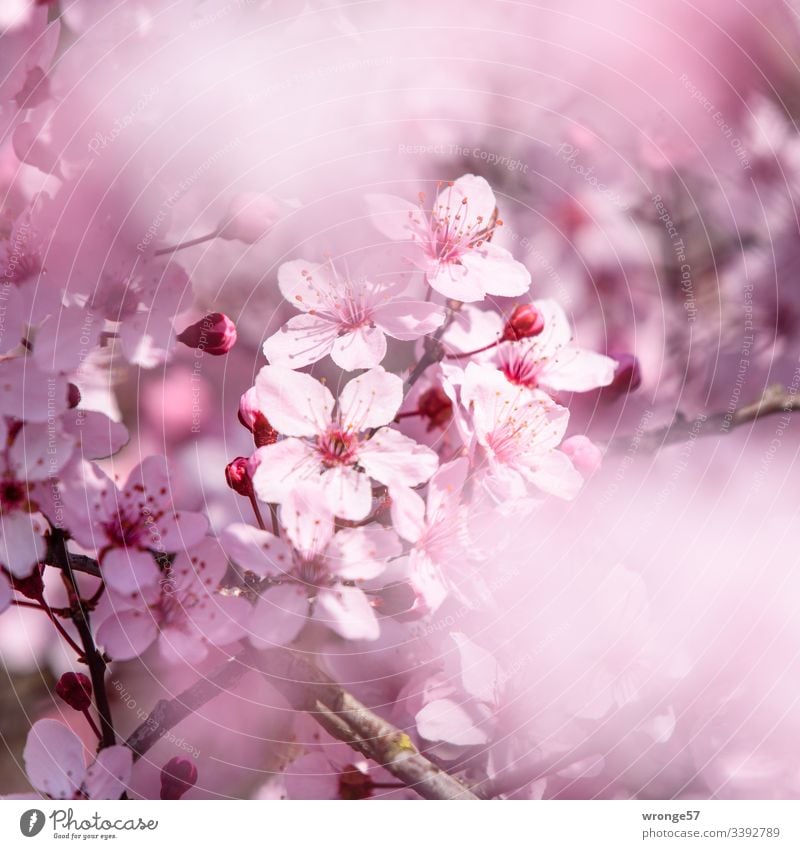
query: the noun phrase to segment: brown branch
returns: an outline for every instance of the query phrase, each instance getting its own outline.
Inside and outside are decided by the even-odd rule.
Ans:
[[[689,438],[728,433],[736,428],[764,417],[779,413],[788,413],[800,410],[800,396],[796,390],[787,390],[778,384],[767,388],[759,400],[745,405],[730,412],[701,415],[690,419],[678,413],[672,422],[658,429],[638,435],[614,436],[606,445],[607,450],[613,452],[626,451],[636,442],[638,452],[652,452],[669,445],[686,442]]]
[[[141,757],[176,724],[216,696],[236,685],[249,671],[258,670],[283,695],[294,709],[309,713],[330,734],[381,765],[408,787],[428,799],[473,799],[477,798],[466,786],[431,762],[416,750],[408,735],[375,714],[332,680],[304,655],[289,649],[279,648],[263,651],[247,648],[170,701],[160,701],[151,713],[126,741],[136,758]]]

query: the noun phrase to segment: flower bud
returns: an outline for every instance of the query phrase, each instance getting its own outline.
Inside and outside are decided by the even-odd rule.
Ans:
[[[79,389],[75,384],[71,382],[67,384],[67,401],[69,409],[74,409],[80,404],[82,396]]]
[[[237,457],[226,466],[225,473],[227,485],[235,492],[240,495],[248,497],[252,494],[252,484],[249,467],[249,460],[245,457]]]
[[[641,368],[637,357],[633,354],[626,353],[613,356],[618,363],[612,383],[604,390],[607,394],[614,398],[633,392],[640,386],[642,379]]]
[[[187,758],[173,757],[161,770],[161,783],[160,800],[178,800],[196,784],[198,776],[197,767]]]
[[[278,434],[259,408],[257,395],[255,387],[251,387],[248,391],[241,396],[238,414],[239,422],[253,434],[256,447],[262,447],[266,445],[274,444],[277,440]]]
[[[587,437],[583,435],[575,435],[564,441],[561,446],[561,450],[568,456],[579,473],[586,478],[595,473],[601,465],[603,456],[601,450]]]
[[[85,711],[91,705],[92,685],[89,677],[82,673],[66,672],[60,678],[55,688],[57,695],[71,707],[77,711]]]
[[[217,234],[221,238],[229,240],[236,240],[251,244],[257,242],[267,234],[280,217],[281,212],[278,202],[268,195],[260,193],[246,192],[235,195],[230,201],[227,212],[220,225]]]
[[[532,304],[521,304],[516,307],[507,322],[502,335],[502,341],[516,341],[538,335],[544,330],[544,320],[540,311]]]
[[[211,313],[182,331],[177,337],[179,341],[191,348],[198,349],[215,356],[227,354],[235,344],[237,340],[237,331],[234,322],[223,313]]]
[[[419,398],[417,408],[421,416],[428,419],[427,431],[430,431],[436,427],[443,428],[449,421],[452,415],[453,408],[451,400],[440,386],[434,386],[422,393]]]

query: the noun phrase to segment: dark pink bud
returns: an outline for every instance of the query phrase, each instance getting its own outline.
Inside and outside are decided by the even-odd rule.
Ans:
[[[260,411],[255,387],[251,387],[248,391],[241,396],[238,414],[239,422],[253,434],[256,447],[273,444],[277,441],[278,435],[264,414]]]
[[[226,466],[225,473],[227,484],[233,491],[240,495],[248,497],[252,494],[252,484],[250,474],[248,458],[242,457],[237,457]]]
[[[443,428],[449,421],[452,415],[452,402],[441,387],[434,386],[421,394],[418,401],[418,411],[421,416],[428,419],[427,431],[429,431],[436,427]]]
[[[56,694],[71,707],[78,711],[84,711],[91,705],[92,687],[90,679],[83,673],[68,672],[63,674],[56,685]]]
[[[160,796],[161,800],[178,800],[197,783],[198,773],[195,764],[185,758],[173,757],[161,770],[161,787]]]
[[[69,409],[73,409],[79,405],[82,397],[79,388],[73,383],[68,383],[67,388],[67,400]]]
[[[236,240],[251,244],[257,242],[267,234],[280,217],[281,213],[279,203],[269,195],[251,192],[235,195],[230,202],[227,212],[217,232],[218,237],[230,240]]]
[[[626,353],[613,356],[618,363],[612,383],[604,390],[613,397],[616,398],[634,391],[640,386],[642,379],[641,370],[638,359],[635,355]]]
[[[532,304],[523,304],[516,307],[507,322],[502,337],[503,341],[516,341],[538,335],[544,330],[544,320],[540,311]]]
[[[223,313],[210,313],[199,321],[189,326],[177,336],[178,340],[189,347],[200,350],[215,356],[227,354],[237,341],[237,331],[234,322]]]

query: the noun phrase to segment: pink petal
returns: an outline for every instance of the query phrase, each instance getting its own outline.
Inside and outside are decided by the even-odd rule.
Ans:
[[[29,732],[23,754],[23,758],[28,777],[34,789],[54,799],[61,800],[71,799],[83,781],[86,770],[83,745],[77,736],[62,723],[51,719],[44,719],[35,723]]]
[[[64,372],[77,368],[86,357],[86,352],[95,346],[103,327],[103,320],[97,315],[81,307],[61,307],[59,311],[44,322],[37,334],[33,355],[35,361],[42,370]]]
[[[171,317],[157,312],[139,312],[122,322],[119,329],[120,346],[124,356],[131,363],[146,369],[153,368],[166,360],[174,343],[174,334]]]
[[[438,465],[438,456],[432,449],[418,444],[398,431],[388,428],[382,428],[362,446],[359,457],[362,465],[371,476],[382,483],[406,486],[415,486],[426,482],[435,471]]]
[[[286,436],[314,436],[325,430],[329,423],[334,405],[334,400],[329,390],[321,383],[309,375],[293,371],[282,366],[268,365],[260,370],[255,383],[259,403],[263,412],[275,429]]]
[[[263,592],[249,620],[248,635],[251,643],[258,647],[266,647],[288,644],[298,635],[308,619],[308,601],[304,588],[296,584],[290,584],[272,587]]]
[[[424,215],[418,207],[400,197],[384,194],[370,194],[365,197],[372,223],[383,235],[392,240],[409,240],[412,236],[415,228],[424,223]]]
[[[486,733],[475,725],[473,719],[463,706],[450,699],[439,699],[428,703],[415,717],[418,733],[424,738],[433,742],[446,742],[458,746],[480,745],[489,741]]]
[[[375,308],[373,312],[373,319],[377,326],[387,334],[397,339],[409,341],[434,332],[443,322],[446,316],[443,308],[434,304],[422,301],[405,300],[401,299]]]
[[[307,559],[312,559],[325,551],[334,533],[334,516],[327,504],[323,490],[316,481],[312,480],[298,484],[283,502],[281,510],[281,521],[291,545]]]
[[[99,800],[115,800],[120,798],[130,781],[133,764],[132,752],[127,746],[117,745],[102,750],[86,771],[85,788],[89,798]]]
[[[561,349],[543,369],[540,375],[541,383],[553,391],[582,392],[609,385],[613,380],[617,364],[613,359],[595,352],[568,346]]]
[[[0,562],[14,577],[22,578],[31,574],[35,565],[44,557],[46,548],[43,537],[45,530],[45,524],[39,515],[17,511],[0,516]]]
[[[109,587],[122,595],[128,595],[152,588],[158,585],[161,575],[152,555],[148,552],[135,549],[114,548],[107,552],[103,558],[101,566],[104,579]]]
[[[333,288],[333,280],[328,266],[300,259],[281,264],[278,273],[278,282],[281,293],[285,299],[297,309],[307,312],[313,310],[328,312],[330,305],[330,293]]]
[[[32,357],[19,357],[0,362],[0,413],[14,416],[29,422],[46,423],[50,417],[55,416],[67,409],[67,382],[63,377],[44,372],[36,365]]]
[[[10,584],[4,575],[0,574],[0,613],[4,612],[9,607],[14,596],[14,594]]]
[[[328,508],[335,516],[352,521],[359,521],[365,518],[369,513],[372,501],[371,483],[368,476],[357,471],[353,468],[340,466],[325,471],[319,479],[322,493]]]
[[[75,439],[79,453],[86,459],[103,459],[117,453],[129,440],[129,432],[123,424],[113,420],[103,412],[77,408],[66,411],[60,418],[64,431]]]
[[[6,354],[19,346],[24,334],[25,326],[28,322],[24,302],[17,289],[13,286],[6,286],[3,293],[2,302],[4,309],[2,325],[0,323],[0,354]]]
[[[397,414],[403,399],[403,383],[400,377],[385,370],[379,366],[349,381],[341,392],[338,403],[339,416],[344,427],[359,431],[384,425],[392,421]]]
[[[237,523],[226,527],[220,535],[220,542],[227,555],[241,568],[253,572],[261,577],[284,574],[292,568],[292,550],[285,542],[268,532],[247,524]]]
[[[488,226],[496,210],[496,199],[491,187],[485,178],[471,174],[466,174],[456,180],[452,184],[442,189],[437,197],[433,213],[437,215],[440,208],[454,210],[462,215],[462,226],[466,229],[478,229]]]
[[[505,249],[488,242],[479,247],[469,251],[460,258],[472,287],[480,287],[484,293],[507,297],[514,297],[524,295],[530,287],[531,280],[530,273],[523,264],[513,259],[511,253]]]
[[[154,541],[153,548],[168,552],[174,552],[194,546],[203,539],[208,530],[209,524],[207,517],[201,513],[179,511],[168,513],[159,520],[157,524],[158,536]]]
[[[337,324],[329,319],[320,316],[304,314],[292,318],[263,343],[263,352],[271,364],[284,366],[293,369],[301,368],[317,361],[330,354],[337,336],[339,328]]]
[[[313,477],[318,476],[320,465],[316,452],[312,446],[300,439],[290,438],[258,449],[254,456],[259,461],[253,476],[253,486],[258,499],[266,503],[280,503],[298,482]]]
[[[427,501],[427,513],[429,521],[433,520],[437,517],[447,515],[459,504],[462,490],[466,482],[469,466],[468,460],[462,457],[441,466],[429,481]]]
[[[558,450],[552,450],[536,458],[534,466],[527,468],[521,467],[520,471],[528,480],[544,492],[566,500],[571,500],[577,495],[583,484],[583,479],[567,455]]]
[[[451,636],[457,645],[459,653],[461,666],[461,680],[465,691],[471,696],[489,705],[496,705],[500,695],[502,683],[501,668],[493,655],[470,640],[465,634],[458,632],[451,632]]]
[[[334,588],[319,590],[314,609],[314,619],[326,625],[345,639],[364,640],[376,640],[380,635],[380,628],[375,613],[363,591],[356,587],[338,585]]]
[[[97,631],[97,642],[113,660],[130,660],[140,656],[158,637],[158,624],[149,610],[143,609],[125,610],[111,615],[102,622]]]
[[[9,449],[9,456],[19,478],[27,481],[42,480],[55,475],[67,462],[74,453],[75,441],[73,437],[62,431],[58,424],[53,427],[47,424],[26,423]]]
[[[390,488],[392,524],[403,539],[413,543],[419,540],[425,530],[425,514],[426,510],[425,503],[421,496],[411,488],[402,486]]]
[[[486,294],[479,276],[469,274],[466,266],[459,263],[447,262],[434,262],[426,272],[427,281],[433,289],[448,298],[469,303],[483,300]]]
[[[377,366],[384,358],[387,348],[386,338],[381,328],[374,326],[361,326],[352,331],[344,333],[336,339],[332,347],[331,356],[335,364],[347,372]]]
[[[363,528],[343,529],[336,533],[326,553],[326,562],[331,573],[345,580],[369,580],[374,578],[385,570],[388,559],[400,555],[403,549],[396,534],[393,530],[375,525]]]

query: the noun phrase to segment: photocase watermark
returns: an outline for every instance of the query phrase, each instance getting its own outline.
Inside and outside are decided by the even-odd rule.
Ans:
[[[732,125],[726,122],[724,115],[694,82],[684,72],[679,79],[686,90],[690,93],[692,100],[697,101],[704,110],[710,115],[725,139],[727,139],[739,162],[744,170],[751,170],[752,165],[748,151]]]
[[[697,308],[694,290],[692,267],[688,260],[684,241],[676,225],[673,220],[664,200],[660,194],[654,194],[651,199],[654,204],[658,220],[662,223],[674,253],[675,264],[678,270],[680,288],[684,298],[683,304],[688,324],[695,323],[697,316]]]
[[[33,837],[41,833],[49,819],[53,837],[59,839],[81,840],[94,839],[108,840],[117,838],[116,832],[147,831],[156,831],[160,821],[153,819],[144,819],[140,817],[121,817],[114,819],[109,819],[96,812],[88,816],[82,808],[77,817],[73,807],[55,809],[46,815],[40,809],[30,809],[21,814],[19,826],[21,833],[27,837]]]
[[[557,158],[564,161],[570,169],[580,176],[601,195],[622,212],[627,212],[630,208],[619,193],[603,182],[595,173],[595,166],[586,166],[580,162],[581,150],[576,146],[563,142],[556,151]]]
[[[489,165],[503,168],[510,172],[528,174],[529,166],[520,159],[478,147],[473,147],[450,144],[401,144],[396,148],[399,155],[455,157],[469,158],[475,160],[484,162]]]
[[[155,98],[159,92],[159,86],[156,85],[140,96],[130,111],[121,117],[116,119],[112,125],[105,131],[96,131],[88,143],[88,148],[95,156],[99,156],[101,152],[114,143],[126,128],[133,124],[135,119]]]

